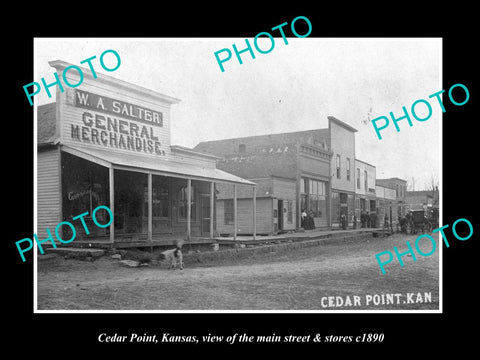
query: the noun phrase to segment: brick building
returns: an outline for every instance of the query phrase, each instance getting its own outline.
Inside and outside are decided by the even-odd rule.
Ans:
[[[405,201],[406,199],[406,204],[409,210],[418,210],[422,209],[425,210],[430,207],[439,207],[439,193],[438,189],[434,190],[412,191],[407,191]]]
[[[407,185],[405,180],[394,177],[393,178],[381,179],[376,179],[376,188],[378,220],[379,221],[378,226],[382,226],[386,215],[394,230],[396,228],[400,217],[406,216],[406,192]]]
[[[355,195],[355,128],[329,115],[327,128],[278,134],[264,135],[212,141],[201,142],[193,150],[221,157],[217,162],[217,168],[257,183],[257,233],[273,233],[300,228],[302,224],[302,211],[312,214],[316,228],[340,227],[341,214],[347,215],[351,226],[355,207],[354,199]],[[231,190],[223,186],[218,188],[217,198],[218,202],[216,218],[218,232],[232,233],[229,213],[231,208]],[[242,208],[251,209],[251,193],[242,190],[239,185],[238,195],[239,222],[243,221],[241,217]],[[243,226],[239,226],[238,233],[249,233],[251,227],[247,219]],[[227,216],[223,210],[227,209]]]

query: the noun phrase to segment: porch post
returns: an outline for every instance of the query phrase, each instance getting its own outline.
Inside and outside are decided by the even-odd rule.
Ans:
[[[237,236],[237,188],[236,184],[233,184],[233,192],[234,197],[233,201],[234,209],[234,240],[236,240]]]
[[[332,230],[332,206],[333,198],[332,183],[333,175],[330,177],[328,189],[328,200],[329,198],[328,205],[328,219],[329,229]]]
[[[153,224],[152,204],[153,200],[152,181],[152,173],[148,173],[148,233],[147,238],[149,242],[152,242]]]
[[[191,233],[191,179],[187,179],[187,240],[190,241]]]
[[[301,221],[301,215],[302,211],[301,206],[301,181],[303,181],[300,174],[298,172],[297,177],[297,179],[295,187],[296,189],[296,199],[295,197],[296,205],[296,228],[297,230],[302,226]]]
[[[256,186],[253,186],[253,240],[257,239],[256,238]]]
[[[114,218],[115,216],[114,203],[114,170],[112,164],[109,168],[109,203],[110,209],[113,215]],[[110,225],[110,244],[113,245],[114,243],[114,221],[112,221]]]
[[[215,206],[214,197],[214,183],[213,180],[210,184],[210,221],[209,225],[210,239],[213,239],[214,223],[214,204]]]

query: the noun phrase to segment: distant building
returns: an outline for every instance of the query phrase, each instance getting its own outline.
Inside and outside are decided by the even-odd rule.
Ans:
[[[425,210],[429,207],[439,207],[439,193],[438,189],[435,190],[411,191],[406,191],[406,199],[405,197],[407,208],[410,210],[418,210],[422,209]]]
[[[394,177],[393,178],[383,179],[377,179],[376,182],[377,210],[378,214],[379,226],[382,226],[386,216],[393,227],[395,229],[398,223],[400,217],[406,216],[406,180],[405,180]]]
[[[355,203],[356,175],[354,171],[355,163],[355,135],[356,129],[341,121],[329,115],[329,143],[333,152],[331,164],[332,184],[332,212],[332,216],[331,220],[332,228],[336,228],[340,227],[340,221],[342,214],[347,217],[349,226],[353,225],[353,217],[355,209]]]
[[[329,115],[328,120],[328,128],[277,134],[255,136],[202,142],[195,147],[195,151],[214,155],[222,158],[216,162],[218,168],[257,183],[258,190],[257,213],[257,233],[273,233],[302,228],[302,212],[311,214],[315,228],[339,228],[341,215],[345,215],[351,227],[355,208],[355,128]],[[232,225],[228,214],[231,207],[232,194],[229,185],[218,187],[217,228],[219,232],[232,233]],[[242,219],[242,207],[251,212],[251,190],[244,191],[238,186],[238,233],[250,233],[252,217],[248,214]],[[374,188],[375,179],[370,177],[368,181],[372,182]]]
[[[355,213],[356,221],[360,222],[362,212],[366,212],[370,217],[370,226],[373,227],[377,226],[377,206],[376,183],[376,167],[361,160],[355,159],[355,195],[356,193],[355,202]]]
[[[271,175],[270,177],[255,179],[250,180],[256,183],[256,230],[257,234],[272,234],[284,231],[295,230],[297,221],[296,200],[296,180]],[[234,188],[229,184],[217,184],[216,189],[217,193],[216,202],[217,206],[216,211],[216,217],[217,231],[222,235],[230,235],[234,233]],[[236,190],[237,202],[237,233],[241,235],[251,235],[253,227],[252,196],[252,189],[245,186],[238,186]]]
[[[270,234],[299,228],[302,224],[301,213],[303,209],[313,214],[315,226],[319,228],[329,228],[329,211],[328,194],[330,190],[330,160],[333,153],[329,150],[328,129],[313,130],[279,134],[266,135],[202,142],[195,147],[195,151],[215,155],[222,158],[217,163],[217,167],[233,174],[240,174],[257,183],[257,234]],[[217,200],[218,204],[216,217],[219,234],[230,234],[233,230],[233,225],[228,214],[231,208],[232,194],[232,186],[218,186]],[[237,194],[238,198],[238,234],[251,234],[251,222],[253,217],[248,214],[251,210],[252,192],[239,185]],[[243,216],[243,209],[247,212]]]

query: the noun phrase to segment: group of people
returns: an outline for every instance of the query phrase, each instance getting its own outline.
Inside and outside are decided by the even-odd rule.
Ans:
[[[360,216],[361,227],[363,228],[367,228],[374,227],[375,225],[375,216],[374,214],[370,215],[370,214],[368,211],[364,210],[362,210]]]
[[[361,228],[368,228],[376,226],[376,214],[370,214],[367,210],[362,210],[360,214],[360,220]],[[306,230],[310,230],[315,229],[314,217],[313,210],[308,212],[304,209],[301,214],[301,224],[302,228]],[[342,214],[340,217],[340,224],[343,229],[348,229],[348,220],[346,215]],[[357,226],[357,219],[356,215],[353,215],[352,220],[354,230]]]
[[[307,230],[311,230],[315,229],[314,216],[313,211],[311,211],[311,210],[307,213],[305,209],[302,211],[301,218],[301,225],[303,229]]]

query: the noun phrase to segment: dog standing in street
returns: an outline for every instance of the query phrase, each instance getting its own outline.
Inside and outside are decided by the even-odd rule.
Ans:
[[[173,249],[171,249],[161,252],[159,260],[164,261],[164,260],[170,262],[170,268],[177,268],[177,262],[179,265],[181,270],[183,270],[183,255],[181,249],[183,245],[184,241],[180,240],[176,242],[176,247]]]

